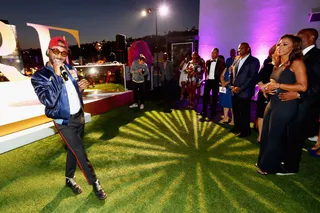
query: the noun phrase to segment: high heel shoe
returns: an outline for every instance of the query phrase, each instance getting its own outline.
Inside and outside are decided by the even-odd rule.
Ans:
[[[314,156],[317,151],[320,150],[320,144],[319,146],[317,142],[314,146],[314,147],[308,149],[309,154],[310,156]]]
[[[317,143],[313,146],[315,147],[309,148],[315,151],[319,150],[320,149],[320,145],[317,145]]]
[[[223,119],[218,122],[220,123],[228,123],[229,119]]]

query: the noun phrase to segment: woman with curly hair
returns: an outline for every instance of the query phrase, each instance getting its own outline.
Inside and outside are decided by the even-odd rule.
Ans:
[[[258,160],[258,172],[263,175],[270,173],[275,174],[283,173],[283,168],[281,162],[283,158],[282,153],[282,148],[283,150],[285,140],[283,140],[288,126],[294,119],[298,110],[298,100],[282,101],[279,97],[279,93],[284,93],[290,91],[304,92],[307,88],[307,83],[306,68],[302,59],[302,42],[300,38],[296,36],[287,34],[281,37],[276,49],[278,56],[275,62],[274,70],[270,77],[270,82],[265,86],[263,93],[271,95],[270,101],[265,109],[260,149]]]
[[[199,74],[203,71],[202,64],[200,60],[199,61],[199,56],[197,52],[193,52],[192,55],[192,59],[188,64],[186,70],[188,74],[187,80],[189,99],[189,103],[188,107],[189,109],[193,109],[194,107],[195,97],[195,93],[197,84],[201,81],[201,78]]]

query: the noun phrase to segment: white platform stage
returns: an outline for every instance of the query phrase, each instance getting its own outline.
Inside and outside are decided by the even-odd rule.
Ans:
[[[28,144],[41,139],[47,137],[56,133],[52,120],[48,118],[44,115],[44,106],[39,102],[37,97],[35,94],[32,86],[30,80],[25,81],[9,82],[2,82],[0,85],[0,95],[1,99],[0,106],[0,154],[24,145]],[[131,91],[111,93],[101,90],[90,90],[86,90],[84,94],[85,114],[85,119],[86,123],[91,121],[91,115],[99,114],[123,105],[128,104],[133,100]]]

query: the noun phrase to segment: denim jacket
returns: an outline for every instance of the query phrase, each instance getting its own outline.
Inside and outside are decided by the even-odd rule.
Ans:
[[[134,60],[136,61],[133,61],[132,66],[130,72],[132,75],[132,81],[136,83],[143,83],[145,79],[145,75],[146,77],[149,73],[149,70],[147,64],[145,63],[140,65],[138,60]],[[139,69],[142,69],[143,71],[142,73],[138,72]]]
[[[56,75],[52,67],[47,64],[40,70],[35,72],[31,78],[31,82],[34,88],[35,92],[38,97],[39,101],[45,106],[45,113],[47,117],[54,119],[56,123],[66,125],[69,123],[70,115],[70,110],[68,96],[66,88],[64,81],[61,76]],[[79,99],[81,104],[81,108],[83,109],[83,104],[82,95],[79,89],[77,82],[71,74],[69,70],[74,70],[76,69],[69,65],[65,65],[66,70],[68,74],[69,78],[73,83],[78,94]]]

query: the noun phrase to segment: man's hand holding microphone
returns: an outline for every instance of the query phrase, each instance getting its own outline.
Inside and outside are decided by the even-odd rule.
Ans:
[[[57,60],[54,60],[53,68],[56,75],[61,76],[65,80],[63,81],[68,81],[69,78],[68,75],[67,71],[65,69],[64,64],[61,60],[55,59]],[[78,85],[81,92],[82,92],[89,86],[89,82],[85,79],[81,79],[79,82],[77,77],[75,78],[78,82]]]
[[[57,59],[54,59],[53,62],[53,68],[56,75],[61,76],[61,74],[64,69],[64,64],[61,60]]]

